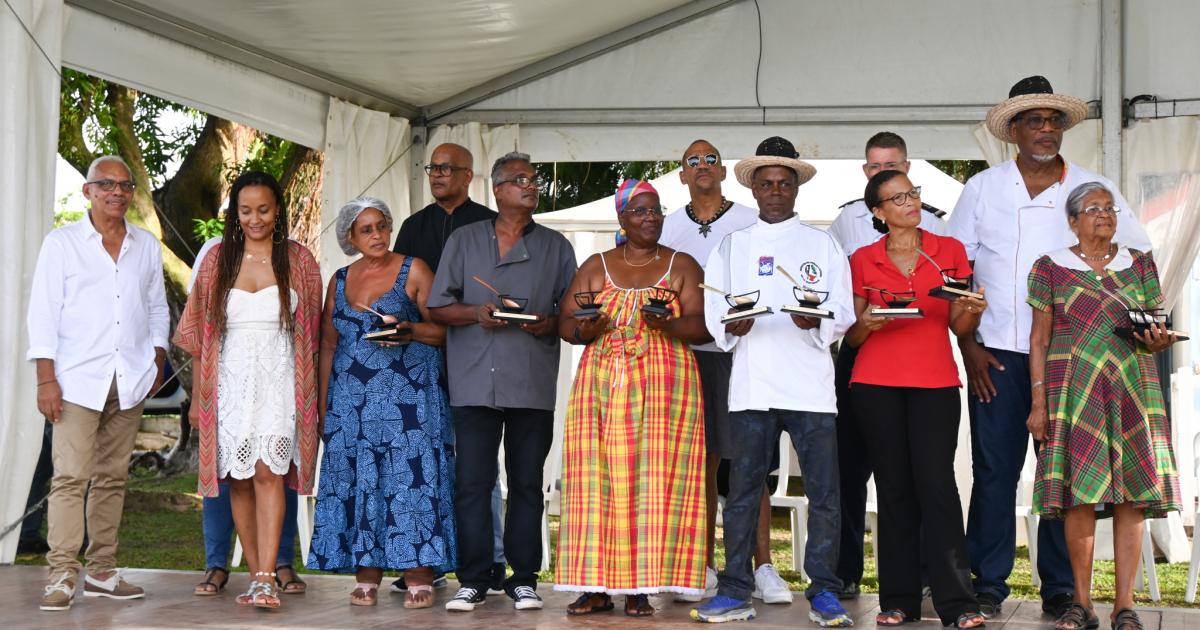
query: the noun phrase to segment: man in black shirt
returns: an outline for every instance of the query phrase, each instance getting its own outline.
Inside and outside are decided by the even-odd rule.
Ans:
[[[473,178],[473,158],[471,153],[461,145],[446,143],[435,148],[425,169],[435,201],[407,218],[400,228],[394,247],[395,252],[420,258],[436,273],[445,243],[454,230],[468,224],[497,217],[496,212],[470,199],[468,195],[468,187]]]

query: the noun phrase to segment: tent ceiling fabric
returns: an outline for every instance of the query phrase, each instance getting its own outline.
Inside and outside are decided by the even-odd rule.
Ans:
[[[113,4],[127,14],[131,10],[221,38],[390,98],[420,106],[425,106],[584,42],[684,4],[686,0],[608,0],[602,3],[580,0],[443,0],[433,3],[410,0],[357,0],[351,3],[322,0],[262,0],[250,3],[239,0],[79,0],[71,2],[102,13]]]

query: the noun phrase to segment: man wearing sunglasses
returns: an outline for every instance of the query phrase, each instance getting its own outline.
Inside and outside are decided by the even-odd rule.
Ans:
[[[849,393],[849,382],[858,349],[840,343],[835,368],[835,380],[838,403],[838,442],[842,513],[838,575],[844,585],[838,597],[851,600],[859,595],[864,566],[864,536],[868,481],[872,473],[870,462],[866,454],[867,445],[854,416]],[[860,248],[872,244],[883,235],[875,226],[878,221],[862,199],[860,188],[858,198],[841,206],[839,214],[828,230],[849,257]],[[892,170],[908,173],[910,167],[906,144],[902,137],[890,131],[882,131],[872,136],[866,143],[863,172],[868,180],[881,171]],[[920,229],[941,236],[946,234],[946,224],[942,218],[945,212],[922,202]]]
[[[727,173],[718,150],[708,140],[696,139],[684,151],[679,179],[689,188],[690,202],[664,217],[660,244],[691,255],[703,267],[712,251],[730,233],[753,225],[757,219],[757,210],[726,199],[722,193],[722,185]],[[702,384],[705,417],[708,564],[704,599],[716,595],[718,579],[714,561],[715,518],[717,510],[717,472],[722,459],[729,459],[730,441],[728,394],[732,355],[718,348],[714,342],[692,346]],[[770,603],[791,603],[792,594],[771,563],[768,535],[759,540],[755,550],[755,596]],[[769,532],[770,508],[768,496],[764,494],[760,509],[759,532]],[[675,601],[700,602],[701,596],[678,594]]]
[[[123,581],[116,566],[116,552],[130,459],[145,398],[162,383],[170,321],[165,295],[161,244],[154,235],[125,221],[135,187],[129,167],[117,156],[102,156],[91,163],[83,189],[91,208],[79,222],[52,231],[44,240],[34,273],[28,316],[29,346],[27,359],[36,363],[38,409],[54,427],[52,442],[53,477],[48,509],[49,578],[39,608],[49,611],[66,610],[72,605],[81,566],[77,558],[86,531],[90,541],[84,555],[87,563],[84,596],[123,599],[143,598],[143,589]]]
[[[395,252],[420,258],[436,273],[445,244],[454,230],[475,222],[495,218],[496,212],[470,199],[468,193],[468,188],[474,177],[473,157],[469,150],[459,144],[445,143],[435,148],[425,168],[434,202],[409,216],[400,227],[394,246]]]
[[[963,243],[972,262],[975,282],[986,289],[989,305],[975,334],[958,339],[970,387],[973,483],[966,535],[976,594],[984,616],[997,616],[1009,591],[1006,582],[1014,563],[1016,488],[1028,449],[1029,437],[1026,421],[1030,414],[1032,396],[1046,396],[1040,383],[1030,383],[1029,360],[1032,308],[1026,303],[1029,273],[1040,256],[1073,245],[1077,239],[1070,231],[1065,212],[1067,195],[1083,182],[1100,182],[1113,192],[1114,201],[1127,216],[1135,217],[1113,184],[1102,176],[1065,161],[1059,153],[1064,132],[1087,117],[1087,104],[1080,99],[1055,93],[1046,78],[1034,75],[1015,83],[1007,98],[989,111],[985,125],[995,137],[1018,146],[1018,157],[980,172],[967,182],[949,221],[949,234]],[[1057,618],[1071,605],[1074,586],[1062,521],[1042,519],[1038,528],[1037,563],[1044,612]],[[1117,223],[1116,241],[1130,248],[1149,252],[1152,243],[1137,220],[1123,220]]]

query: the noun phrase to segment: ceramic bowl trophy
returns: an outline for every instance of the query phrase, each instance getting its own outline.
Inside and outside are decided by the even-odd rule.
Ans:
[[[728,294],[724,295],[726,302],[732,307],[732,311],[720,317],[721,323],[728,323],[757,317],[772,314],[772,309],[768,306],[758,306],[760,291],[755,291],[734,296]]]
[[[922,310],[911,305],[917,300],[915,293],[911,291],[895,292],[872,287],[862,287],[867,290],[878,292],[886,306],[882,308],[872,308],[870,312],[874,316],[894,319],[911,318],[920,318],[924,316]]]
[[[1168,329],[1168,334],[1175,334],[1179,341],[1190,339],[1186,332],[1170,330],[1171,324],[1170,317],[1160,309],[1151,309],[1147,310],[1131,308],[1128,310],[1130,326],[1119,326],[1114,329],[1114,333],[1123,338],[1135,341],[1134,333],[1138,333],[1144,338],[1152,326],[1156,324]]]
[[[408,343],[411,339],[411,326],[406,323],[401,324],[395,316],[381,313],[365,305],[360,305],[361,309],[369,312],[376,316],[378,323],[377,328],[364,334],[363,339],[373,342],[400,345]]]
[[[648,301],[641,308],[642,314],[653,315],[659,317],[666,317],[671,314],[670,304],[678,298],[678,292],[672,289],[661,287],[649,287],[646,291]]]
[[[971,291],[971,275],[964,278],[956,277],[954,268],[940,269],[943,285],[930,290],[930,296],[953,301],[961,297],[968,297],[981,300],[985,297],[980,293]]]
[[[828,319],[834,319],[834,314],[830,309],[819,308],[828,298],[828,292],[815,290],[805,287],[793,286],[793,293],[799,303],[795,305],[784,305],[780,310],[786,313],[809,317]]]
[[[528,302],[528,298],[515,297],[507,294],[503,294],[492,285],[478,276],[473,276],[474,280],[488,289],[498,298],[499,303],[498,308],[492,311],[491,316],[495,319],[520,323],[529,323],[538,321],[538,316],[524,312]]]
[[[599,291],[582,291],[574,294],[573,298],[578,308],[574,311],[573,316],[578,319],[592,319],[598,317],[602,306],[596,301]]]
[[[803,286],[796,281],[794,277],[781,266],[775,267],[793,286],[793,293],[799,303],[795,305],[785,305],[779,310],[789,314],[825,319],[834,319],[832,310],[819,308],[828,298],[828,291],[819,291]]]
[[[520,323],[530,323],[538,321],[538,316],[524,312],[529,298],[524,298],[516,297],[505,294],[499,294],[499,307],[490,314],[495,319]]]

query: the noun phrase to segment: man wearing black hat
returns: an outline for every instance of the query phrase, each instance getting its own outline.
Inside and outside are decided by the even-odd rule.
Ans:
[[[756,584],[750,563],[764,482],[783,430],[787,431],[799,456],[808,502],[808,532],[803,566],[812,583],[805,593],[810,603],[809,619],[822,627],[845,627],[853,624],[837,597],[842,585],[836,574],[840,520],[833,362],[828,348],[854,323],[849,266],[845,254],[831,236],[799,221],[794,210],[798,187],[816,175],[813,167],[800,159],[791,142],[775,136],[760,143],[755,156],[741,161],[734,168],[738,182],[752,190],[759,207],[758,220],[751,226],[727,235],[710,255],[705,266],[706,283],[719,290],[705,294],[705,322],[719,349],[733,353],[729,393],[729,420],[731,435],[729,492],[723,513],[726,567],[720,576],[717,596],[691,612],[693,619],[709,622],[745,620],[756,615],[750,599]],[[792,288],[798,283],[805,290],[828,296],[822,307],[832,313],[831,319],[789,315],[781,307],[798,303]],[[723,322],[733,296],[747,296],[774,311],[759,318]]]
[[[1064,160],[1059,153],[1064,132],[1086,117],[1088,105],[1078,98],[1055,94],[1046,78],[1033,75],[1013,85],[1008,98],[988,111],[986,128],[1000,140],[1018,145],[1017,158],[994,166],[968,180],[949,222],[949,234],[963,243],[972,262],[976,285],[986,287],[989,306],[975,335],[959,339],[970,387],[969,408],[971,418],[973,483],[966,538],[978,600],[985,616],[996,616],[1009,592],[1006,580],[1012,569],[1015,553],[1015,518],[1016,489],[1030,440],[1026,424],[1033,396],[1046,396],[1042,382],[1031,382],[1028,366],[1032,309],[1026,304],[1028,275],[1035,261],[1044,254],[1070,246],[1077,240],[1068,228],[1065,199],[1080,184],[1099,181],[1114,193],[1114,200],[1126,216],[1133,216],[1114,184],[1103,177]],[[1074,585],[1061,521],[1041,520],[1036,545],[1044,613],[1058,617],[1070,606]],[[1151,248],[1150,240],[1137,220],[1118,221],[1116,239],[1123,245],[1146,252]]]

